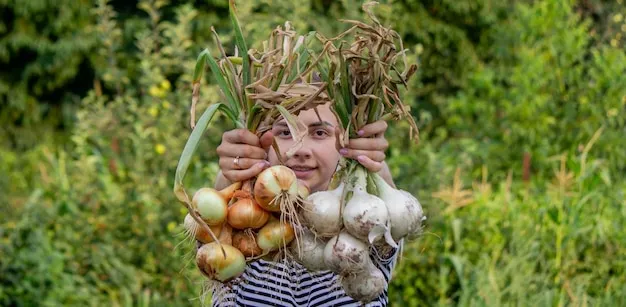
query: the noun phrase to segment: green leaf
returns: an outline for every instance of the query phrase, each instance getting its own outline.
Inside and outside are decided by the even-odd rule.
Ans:
[[[211,55],[209,50],[207,48],[202,52],[205,53],[206,51],[206,56],[204,56],[213,74],[213,75],[217,82],[223,94],[225,95],[229,109],[234,111],[238,114],[240,110],[238,104],[233,95],[227,82],[224,77],[226,73],[220,68],[218,64],[215,60]]]
[[[308,47],[311,43],[315,37],[316,31],[312,31],[304,38],[304,42],[296,48],[295,53],[298,54],[298,64],[296,67],[292,67],[292,69],[288,77],[286,82],[290,83],[301,73],[306,70],[306,68],[310,66],[310,61],[311,55],[308,50]]]
[[[238,20],[236,15],[235,0],[229,0],[229,15],[233,28],[234,28],[236,44],[239,51],[243,60],[242,62],[243,68],[242,72],[243,74],[243,85],[244,91],[246,86],[250,84],[251,80],[250,67],[250,58],[248,55],[248,48],[246,43]],[[251,108],[251,105],[248,105],[248,108]]]
[[[191,133],[184,148],[178,163],[175,176],[174,192],[179,200],[184,202],[187,198],[182,183],[189,165],[192,157],[199,144],[201,138],[208,125],[217,111],[223,108],[223,104],[219,103],[208,107],[198,121],[195,127]]]
[[[343,98],[343,104],[348,114],[352,114],[353,101],[352,97],[350,81],[349,74],[349,67],[342,54],[342,44],[339,48],[340,71],[340,84],[339,84]]]

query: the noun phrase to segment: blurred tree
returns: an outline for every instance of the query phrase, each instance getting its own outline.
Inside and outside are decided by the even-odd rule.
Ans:
[[[24,149],[40,138],[40,134],[47,133],[48,127],[63,129],[69,128],[80,100],[93,85],[93,71],[88,56],[97,42],[88,30],[93,21],[91,11],[92,5],[90,0],[70,0],[54,1],[38,0],[36,1],[10,1],[4,4],[0,24],[0,120],[3,124],[0,133],[3,145]]]

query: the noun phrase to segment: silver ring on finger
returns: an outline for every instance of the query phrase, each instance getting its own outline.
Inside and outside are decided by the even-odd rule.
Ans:
[[[234,168],[239,170],[240,168],[241,170],[241,166],[239,165],[240,157],[238,156],[236,157],[235,157],[233,161],[234,167]]]

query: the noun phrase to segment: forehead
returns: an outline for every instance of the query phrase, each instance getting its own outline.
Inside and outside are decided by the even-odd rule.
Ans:
[[[302,121],[304,125],[309,126],[312,124],[320,123],[320,118],[322,122],[326,122],[330,124],[334,127],[338,126],[337,120],[330,108],[330,104],[327,103],[323,105],[317,106],[317,114],[314,109],[311,109],[299,112],[298,118]],[[286,122],[282,119],[277,122],[277,124],[283,124]]]
[[[338,124],[337,120],[330,108],[330,104],[326,103],[317,107],[317,115],[314,109],[310,109],[305,111],[300,112],[298,116],[301,121],[307,126],[313,123],[319,122],[321,117],[321,121],[327,122],[336,127]]]

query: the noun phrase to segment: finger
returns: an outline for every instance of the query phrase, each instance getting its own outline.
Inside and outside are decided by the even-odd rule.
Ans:
[[[267,155],[265,151],[261,147],[249,145],[241,144],[237,144],[223,143],[216,149],[217,153],[220,157],[235,157],[257,159],[265,159]]]
[[[346,147],[350,149],[363,150],[370,150],[385,151],[389,146],[388,142],[385,138],[381,137],[379,138],[365,138],[351,139]]]
[[[272,144],[274,139],[274,136],[272,132],[270,131],[268,131],[261,136],[260,141],[260,145],[263,149],[267,151]]]
[[[380,162],[374,161],[371,159],[364,155],[361,155],[357,157],[357,161],[362,165],[368,169],[370,171],[375,173],[379,172],[382,168],[383,164]]]
[[[372,160],[379,162],[381,162],[385,160],[386,156],[384,152],[380,151],[375,151],[357,150],[345,148],[343,148],[338,152],[343,156],[349,158],[356,159],[360,156],[365,156]]]
[[[226,178],[232,182],[238,182],[247,180],[256,176],[267,167],[270,165],[260,162],[247,169],[243,170],[229,170],[222,173]]]
[[[253,133],[246,129],[235,129],[225,132],[223,135],[223,141],[230,143],[237,144],[246,144],[254,146],[260,147],[259,138]]]
[[[384,134],[388,126],[387,122],[383,120],[380,120],[373,123],[368,124],[362,127],[357,133],[360,137],[365,137],[363,138],[375,136],[379,134]]]
[[[239,157],[238,164],[239,165],[235,165],[235,161],[236,157],[220,157],[219,162],[220,169],[223,171],[232,170],[243,170],[248,169],[252,167],[258,163],[265,163],[269,165],[268,161],[260,159],[240,158]]]

